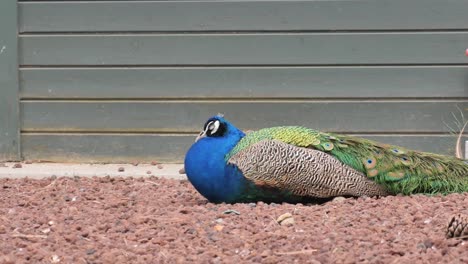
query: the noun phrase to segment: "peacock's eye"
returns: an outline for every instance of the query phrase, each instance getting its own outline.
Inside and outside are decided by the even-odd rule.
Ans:
[[[207,136],[222,136],[224,133],[225,129],[223,124],[218,120],[214,120],[208,122],[205,127],[205,132]]]

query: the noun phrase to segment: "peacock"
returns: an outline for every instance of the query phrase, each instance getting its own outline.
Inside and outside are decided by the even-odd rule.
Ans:
[[[285,202],[294,203],[330,199],[337,196],[351,197],[368,196],[382,196],[400,194],[443,194],[468,192],[468,163],[459,158],[411,150],[396,146],[381,143],[353,136],[322,132],[301,126],[282,126],[261,129],[250,133],[245,133],[226,120],[221,114],[208,119],[195,142],[186,153],[184,164],[187,177],[196,190],[211,202],[217,203],[224,202],[228,203],[261,201],[268,202]]]

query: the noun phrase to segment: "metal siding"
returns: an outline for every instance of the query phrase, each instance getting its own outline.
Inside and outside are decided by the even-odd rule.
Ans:
[[[468,42],[468,33],[463,32],[437,33],[414,33],[310,33],[240,34],[160,34],[138,35],[24,35],[20,37],[21,54],[20,59],[21,64],[30,66],[39,65],[146,65],[326,65],[399,64],[454,64],[467,63],[463,53]]]
[[[115,31],[119,32],[160,31],[268,31],[347,30],[456,29],[467,27],[468,19],[466,13],[468,2],[464,0],[441,1],[435,0],[354,1],[344,0],[338,1],[217,1],[137,1],[73,2],[38,2],[31,1],[20,3],[20,28],[22,32],[96,32]]]
[[[461,111],[468,112],[468,58],[463,54],[468,45],[468,1],[460,0],[443,1],[429,0],[362,1],[354,0],[322,1],[19,1],[19,45],[23,154],[24,158],[60,161],[123,162],[134,159],[179,162],[207,117],[222,111],[243,130],[280,125],[302,125],[317,129],[357,134],[405,147],[453,155],[455,138],[448,134],[447,124],[453,126]]]
[[[180,98],[321,98],[433,98],[439,97],[460,98],[468,98],[468,66],[435,66],[413,67],[405,66],[387,67],[228,67],[156,68],[25,68],[20,71],[21,96],[28,99],[67,98],[105,99]]]
[[[10,0],[8,1],[0,1],[0,91],[0,161],[11,160],[17,160],[20,158],[19,147],[19,129],[18,76],[17,51],[17,10],[16,1]]]
[[[468,108],[468,101],[434,101],[430,102],[406,101],[391,101],[387,102],[371,101],[367,102],[343,101],[249,101],[235,102],[214,100],[216,101],[196,102],[123,101],[119,102],[111,101],[96,102],[92,101],[27,101],[22,103],[23,123],[23,130],[32,131],[53,131],[74,132],[78,131],[129,132],[196,132],[200,130],[207,118],[219,113],[224,113],[227,118],[243,129],[259,129],[265,127],[285,125],[302,125],[321,130],[341,132],[428,132],[437,133],[448,132],[444,123],[452,118],[451,112],[457,113],[457,106],[462,109]]]
[[[67,162],[117,162],[127,163],[130,161],[149,162],[153,161],[164,162],[172,162],[177,163],[182,162],[188,146],[194,142],[195,135],[170,135],[148,134],[126,134],[122,135],[108,134],[69,134],[27,133],[22,135],[22,140],[24,148],[23,155],[26,160],[37,160]],[[357,135],[389,144],[403,145],[409,148],[414,149],[431,152],[436,152],[450,155],[454,155],[454,145],[456,140],[453,136],[441,135]]]

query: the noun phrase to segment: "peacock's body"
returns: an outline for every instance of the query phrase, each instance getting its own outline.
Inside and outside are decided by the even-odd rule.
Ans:
[[[187,153],[185,160],[185,170],[189,180],[199,192],[212,202],[282,201],[291,202],[339,196],[381,196],[400,193],[405,194],[421,193],[426,194],[464,192],[468,192],[468,163],[458,158],[410,150],[355,137],[321,132],[304,127],[290,126],[268,128],[246,134],[220,116],[214,116],[207,121],[202,132]]]

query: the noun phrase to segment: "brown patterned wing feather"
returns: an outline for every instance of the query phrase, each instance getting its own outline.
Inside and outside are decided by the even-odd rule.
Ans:
[[[317,150],[299,147],[275,140],[263,140],[248,147],[237,153],[230,158],[228,162],[237,166],[243,173],[246,178],[254,182],[256,185],[268,187],[290,192],[295,195],[306,197],[321,198],[327,198],[337,196],[381,196],[388,195],[386,190],[360,172],[344,164],[329,154]]]

